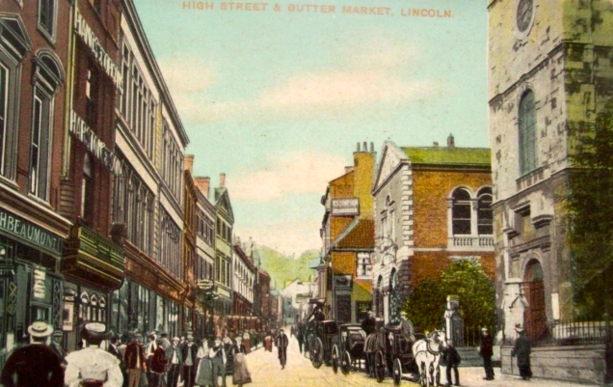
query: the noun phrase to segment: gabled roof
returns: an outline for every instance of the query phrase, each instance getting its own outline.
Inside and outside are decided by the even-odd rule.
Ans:
[[[355,219],[331,245],[331,249],[368,249],[374,247],[375,226],[373,220],[363,219]]]
[[[447,165],[481,165],[486,166],[491,164],[491,152],[489,148],[459,148],[437,147],[401,147],[402,150],[406,155],[412,164]]]
[[[214,189],[215,195],[214,193],[215,201],[215,206],[218,210],[218,214],[220,209],[225,209],[229,215],[231,221],[234,222],[233,212],[229,195],[227,188],[223,187],[219,187]]]

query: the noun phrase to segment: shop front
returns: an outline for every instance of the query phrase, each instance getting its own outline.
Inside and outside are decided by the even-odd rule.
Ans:
[[[6,354],[16,346],[28,342],[27,327],[35,320],[43,320],[61,330],[63,313],[62,300],[63,292],[62,279],[59,273],[59,264],[64,246],[64,240],[61,235],[54,233],[15,213],[4,208],[0,208],[0,368],[3,366]]]

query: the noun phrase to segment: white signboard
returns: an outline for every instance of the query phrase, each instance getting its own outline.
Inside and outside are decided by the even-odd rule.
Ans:
[[[34,278],[33,285],[33,295],[35,298],[44,299],[45,297],[45,281],[46,275],[45,271],[35,269],[33,274]]]
[[[331,209],[332,216],[352,216],[359,215],[359,198],[343,198],[341,199],[333,199],[332,202],[332,211]]]

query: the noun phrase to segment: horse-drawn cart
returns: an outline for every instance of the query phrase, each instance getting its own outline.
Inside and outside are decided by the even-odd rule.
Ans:
[[[344,324],[340,326],[339,341],[332,347],[332,363],[333,371],[336,373],[339,368],[344,375],[348,375],[352,368],[356,369],[360,368],[361,362],[366,369],[366,359],[364,350],[364,346],[366,338],[366,334],[359,324]]]

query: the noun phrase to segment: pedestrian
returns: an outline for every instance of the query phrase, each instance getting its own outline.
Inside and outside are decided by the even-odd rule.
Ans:
[[[128,376],[124,361],[123,362],[124,357],[123,356],[122,351],[119,345],[119,336],[116,334],[112,334],[110,337],[109,343],[107,351],[117,358],[120,362],[120,367],[124,381],[122,385],[124,386],[127,385]],[[124,350],[125,353],[125,347]]]
[[[152,379],[149,385],[151,387],[164,387],[165,373],[166,375],[168,361],[165,354],[165,350],[163,346],[163,338],[159,337],[156,340],[156,348],[151,359],[151,373]]]
[[[517,365],[519,369],[520,375],[523,380],[529,380],[532,376],[530,361],[531,345],[530,339],[526,337],[524,329],[520,326],[515,328],[515,329],[519,336],[516,340],[511,355],[517,357]]]
[[[264,339],[264,347],[265,351],[267,351],[272,352],[273,340],[273,339],[272,335],[270,331],[268,331]]]
[[[304,339],[304,323],[300,322],[298,325],[296,335],[297,340],[299,345],[299,350],[301,354],[302,352],[303,345]]]
[[[30,338],[30,344],[16,349],[11,353],[5,364],[0,377],[0,381],[4,387],[64,387],[64,370],[60,360],[56,353],[50,347],[46,345],[46,341],[53,331],[53,327],[41,320],[36,320],[27,328]]]
[[[481,329],[482,333],[482,337],[479,351],[480,355],[483,359],[483,364],[485,372],[485,376],[484,380],[494,380],[494,372],[492,363],[493,349],[493,338],[490,334],[488,328],[485,327]]]
[[[192,334],[188,334],[187,339],[181,350],[183,366],[183,387],[194,387],[194,381],[195,375],[198,346],[194,342],[194,338]]]
[[[227,358],[222,340],[218,338],[214,341],[214,346],[211,348],[209,357],[212,359],[213,373],[213,383],[214,387],[219,387],[218,379],[221,375],[222,379],[222,387],[226,387],[226,368]]]
[[[233,347],[233,357],[234,361],[233,376],[233,384],[242,387],[243,384],[251,383],[251,377],[247,366],[246,357],[247,352],[246,347],[243,343],[242,339],[239,335],[236,340],[236,343]]]
[[[107,351],[100,348],[100,344],[108,338],[108,332],[105,324],[97,322],[86,323],[81,332],[81,336],[86,341],[87,346],[80,350],[72,352],[66,357],[67,364],[65,382],[66,386],[71,387],[121,387],[123,383],[123,376],[121,371],[119,359]]]
[[[375,313],[371,310],[372,311],[368,311],[367,317],[362,321],[361,325],[362,331],[363,329],[367,336],[373,333],[375,333],[376,329],[376,320],[374,314]]]
[[[151,366],[151,362],[155,351],[157,347],[157,343],[156,342],[157,336],[155,331],[151,331],[147,337],[148,343],[144,346],[147,359],[146,363],[147,367],[147,371],[146,373],[149,384],[152,384],[154,377],[152,373]]]
[[[59,358],[61,363],[64,368],[66,367],[66,363],[65,359],[66,353],[63,346],[63,340],[64,332],[61,330],[54,330],[51,336],[51,342],[49,346],[55,352]]]
[[[213,367],[212,362],[210,356],[210,350],[207,339],[203,339],[201,344],[198,350],[197,356],[199,360],[195,380],[195,385],[202,387],[213,387]]]
[[[443,350],[443,359],[446,366],[446,370],[447,386],[460,386],[458,366],[461,362],[461,358],[457,350],[454,346],[452,341],[448,340],[444,349]],[[455,383],[452,384],[451,373],[453,369]]]
[[[280,332],[275,339],[275,345],[278,349],[278,357],[280,361],[282,371],[284,369],[287,361],[287,348],[289,343],[288,338],[285,333],[283,329],[280,329]]]
[[[180,341],[179,337],[174,337],[170,346],[166,348],[166,358],[168,361],[168,369],[167,373],[168,387],[178,387],[178,382],[179,376],[182,369],[182,356],[181,349],[179,345]]]
[[[139,387],[141,383],[141,378],[147,376],[142,373],[147,370],[145,351],[142,344],[143,337],[141,333],[137,332],[132,337],[132,341],[127,345],[124,359],[127,370],[128,368],[129,387]]]

